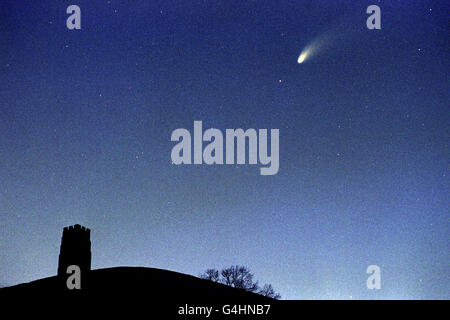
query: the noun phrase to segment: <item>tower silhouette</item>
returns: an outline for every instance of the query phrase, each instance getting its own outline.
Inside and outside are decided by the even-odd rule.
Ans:
[[[73,226],[64,227],[61,243],[58,267],[58,276],[66,276],[67,267],[71,265],[76,265],[80,268],[83,280],[83,274],[86,275],[86,272],[91,269],[91,252],[90,229],[77,224]]]

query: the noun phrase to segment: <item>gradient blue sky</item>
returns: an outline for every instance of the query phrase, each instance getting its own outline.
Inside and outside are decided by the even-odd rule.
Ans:
[[[287,299],[412,299],[449,298],[449,172],[448,1],[131,1],[0,1],[0,285],[11,285],[56,274],[62,227],[80,222],[92,229],[92,268],[119,266],[148,266],[197,275],[207,268],[242,264],[249,267],[261,283],[270,283]],[[203,128],[280,128],[280,170],[276,176],[260,176],[259,165],[172,166],[170,133],[177,128],[193,129],[194,120],[203,120]],[[72,3],[81,6],[82,30],[69,31],[66,27],[66,7]],[[373,263],[381,267],[382,290],[371,291],[366,288],[366,268]],[[382,13],[382,30],[366,29],[366,7],[378,3]],[[303,47],[324,37],[328,45],[303,64],[296,64]]]

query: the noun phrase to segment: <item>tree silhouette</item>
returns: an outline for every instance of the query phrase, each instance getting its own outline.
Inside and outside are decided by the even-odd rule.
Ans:
[[[281,295],[275,291],[271,284],[265,284],[257,293],[264,296],[270,297],[276,299],[280,299],[281,297]]]
[[[222,279],[224,284],[237,288],[243,289],[251,292],[255,292],[258,288],[258,282],[253,282],[253,275],[246,266],[239,266],[235,265],[225,269],[222,269],[221,273]]]
[[[219,271],[215,269],[207,269],[204,273],[199,276],[203,279],[206,279],[215,282],[220,282]]]
[[[276,293],[271,284],[266,284],[261,288],[259,287],[258,282],[253,280],[254,276],[247,267],[243,266],[236,265],[225,268],[220,271],[216,269],[208,269],[203,273],[199,275],[200,278],[224,284],[233,287],[256,293],[265,296],[276,299],[280,299],[281,297],[279,293]]]

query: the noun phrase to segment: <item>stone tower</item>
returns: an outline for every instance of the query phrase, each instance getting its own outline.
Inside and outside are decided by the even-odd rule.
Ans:
[[[71,265],[76,265],[80,267],[82,274],[91,269],[91,252],[90,229],[78,224],[72,226],[64,227],[60,250],[58,268],[58,276],[66,276],[67,267]]]

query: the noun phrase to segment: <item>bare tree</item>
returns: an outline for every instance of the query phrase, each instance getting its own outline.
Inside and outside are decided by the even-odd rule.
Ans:
[[[276,299],[280,299],[281,297],[282,296],[278,293],[276,293],[271,284],[265,284],[257,293],[264,296]]]
[[[235,265],[237,266],[232,266],[221,271],[222,279],[224,280],[224,284],[237,288],[243,289],[251,292],[255,292],[258,288],[258,282],[253,282],[253,275],[246,266],[241,266]]]
[[[280,294],[275,292],[271,284],[267,284],[260,288],[258,282],[253,280],[254,276],[247,267],[235,265],[227,268],[222,269],[220,272],[216,269],[207,269],[204,273],[200,274],[200,278],[209,280],[227,285],[233,287],[256,293],[272,298],[277,299],[281,298]]]
[[[219,273],[219,271],[215,269],[208,269],[202,274],[200,274],[200,278],[208,280],[215,282],[220,282]]]

